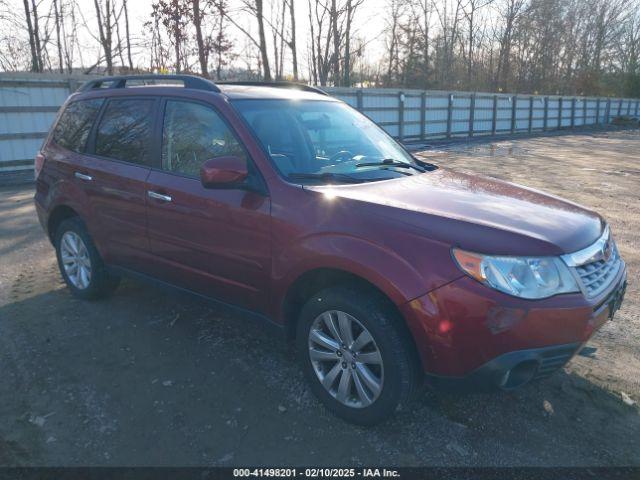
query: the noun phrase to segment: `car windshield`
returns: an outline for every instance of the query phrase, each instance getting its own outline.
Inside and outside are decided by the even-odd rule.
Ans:
[[[314,182],[325,183],[360,183],[366,181],[382,180],[421,173],[426,169],[378,126],[366,117],[342,102],[307,100],[249,100],[243,99],[232,102],[257,137],[282,175],[298,183]]]

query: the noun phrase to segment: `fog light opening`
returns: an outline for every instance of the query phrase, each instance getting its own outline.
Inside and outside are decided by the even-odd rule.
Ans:
[[[500,382],[500,388],[507,390],[517,388],[529,382],[535,375],[538,368],[538,362],[534,360],[529,360],[521,362],[505,373]]]

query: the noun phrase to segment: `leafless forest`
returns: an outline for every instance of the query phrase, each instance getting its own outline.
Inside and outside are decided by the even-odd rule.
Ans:
[[[157,0],[144,6],[144,19],[133,24],[133,0],[0,0],[0,71],[99,73],[150,72],[191,72],[214,78],[284,79],[338,86],[397,86],[418,88],[598,95],[640,96],[640,0]],[[379,28],[372,32],[368,11],[374,2],[380,10]],[[140,5],[135,4],[136,20],[140,18]]]

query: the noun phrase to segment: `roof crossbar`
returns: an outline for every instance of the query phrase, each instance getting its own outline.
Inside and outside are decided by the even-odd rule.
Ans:
[[[280,88],[284,88],[295,89],[303,91],[312,92],[328,96],[326,92],[317,87],[294,82],[280,81],[222,81],[217,83],[221,85],[255,86],[260,86]]]
[[[83,92],[101,88],[107,88],[111,89],[118,88],[125,88],[128,81],[160,81],[167,80],[183,82],[185,88],[215,92],[220,92],[220,89],[212,81],[199,77],[191,75],[167,75],[155,74],[153,75],[140,75],[110,76],[104,77],[86,82],[80,87],[79,91]]]

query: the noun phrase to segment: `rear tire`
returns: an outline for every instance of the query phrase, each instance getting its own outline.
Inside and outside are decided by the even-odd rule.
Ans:
[[[330,411],[349,422],[361,425],[375,425],[409,404],[420,383],[419,366],[412,341],[398,313],[390,302],[376,291],[366,288],[344,286],[325,289],[309,299],[302,309],[297,327],[297,346],[304,373],[312,391]]]
[[[111,274],[107,271],[101,258],[83,222],[77,217],[72,217],[61,222],[56,231],[54,242],[59,268],[64,280],[72,294],[78,298],[86,300],[93,300],[107,297],[112,294],[120,282],[120,278]]]

